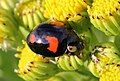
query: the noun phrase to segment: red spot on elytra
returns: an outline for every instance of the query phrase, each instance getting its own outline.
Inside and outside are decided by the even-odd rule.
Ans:
[[[58,45],[59,43],[57,38],[55,37],[53,37],[47,36],[46,39],[49,43],[49,47],[46,49],[48,49],[53,52],[56,53],[57,51]]]
[[[33,43],[36,41],[36,38],[34,34],[31,34],[30,37],[30,42]]]

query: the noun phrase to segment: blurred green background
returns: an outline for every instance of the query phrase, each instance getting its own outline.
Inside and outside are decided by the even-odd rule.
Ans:
[[[15,57],[16,51],[8,50],[7,52],[0,50],[0,81],[25,81],[23,80],[19,77],[18,78],[17,74],[13,71],[19,67],[17,67],[18,61],[19,59]]]

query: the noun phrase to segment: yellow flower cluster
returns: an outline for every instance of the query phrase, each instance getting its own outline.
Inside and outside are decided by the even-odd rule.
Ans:
[[[10,47],[12,48],[12,44],[13,46],[14,47],[16,43],[14,42],[14,43],[13,45],[13,41],[15,41],[16,38],[17,38],[17,40],[17,41],[21,40],[22,36],[22,35],[21,34],[19,30],[18,31],[18,27],[17,22],[16,23],[14,16],[13,18],[13,14],[12,14],[8,11],[4,9],[1,7],[0,8],[0,48],[4,49],[4,50]],[[17,36],[15,35],[17,34],[18,35],[21,35],[21,36],[20,36],[19,37],[18,39],[17,37],[19,36]],[[18,44],[20,44],[19,42]]]
[[[33,62],[49,62],[49,59],[44,58],[41,56],[37,54],[36,54],[30,50],[26,43],[25,41],[24,44],[25,45],[24,48],[18,48],[18,52],[22,52],[19,54],[14,55],[19,58],[20,58],[18,68],[19,66],[19,71],[18,72],[19,74],[23,74],[29,72],[30,69],[31,71],[31,67],[37,67],[35,66],[34,66]]]
[[[32,28],[37,25],[46,20],[43,16],[43,13],[41,13],[45,10],[44,9],[43,1],[37,0],[31,0],[33,1],[29,0],[22,0],[24,1],[20,1],[20,2],[16,4],[16,6],[14,10],[15,15],[19,18],[17,19],[21,19],[19,20],[23,22],[22,23],[25,27],[30,29],[30,30],[34,29]]]
[[[82,18],[82,12],[85,12],[87,8],[87,4],[82,0],[45,0],[45,9],[44,16],[48,18],[50,18],[54,20],[63,21],[71,21],[78,20]]]
[[[27,81],[41,81],[45,80],[47,81],[51,80],[57,81],[54,78],[60,81],[67,81],[67,77],[69,77],[69,81],[70,80],[74,80],[78,81],[81,79],[78,74],[80,74],[85,73],[84,69],[86,69],[86,67],[90,69],[88,70],[92,73],[86,72],[91,75],[92,77],[91,73],[101,81],[120,81],[120,64],[116,61],[119,61],[120,57],[119,55],[120,53],[116,46],[115,41],[116,36],[120,34],[120,0],[21,0],[17,1],[13,0],[10,1],[15,1],[14,3],[9,3],[10,2],[7,0],[2,0],[0,8],[0,48],[2,48],[10,45],[14,47],[17,46],[22,45],[20,41],[25,40],[22,34],[24,34],[26,38],[27,33],[32,30],[37,26],[42,23],[45,22],[49,23],[49,21],[61,21],[64,23],[56,23],[54,24],[59,24],[69,26],[68,28],[73,28],[76,34],[80,37],[81,34],[84,34],[85,38],[85,42],[86,48],[82,49],[81,53],[77,55],[76,53],[72,55],[71,53],[65,54],[61,56],[57,57],[43,57],[42,55],[34,53],[35,52],[31,51],[26,42],[23,42],[24,47],[22,48],[17,48],[18,53],[15,56],[19,58],[18,69],[14,71],[22,78]],[[62,73],[66,72],[70,73],[74,72],[70,74],[71,78],[68,74],[64,76],[59,73],[64,72]],[[11,4],[15,4],[11,7],[7,5],[8,3]],[[112,42],[110,42],[110,38],[113,38],[110,36],[114,36]],[[106,40],[103,40],[101,36],[104,36]],[[102,34],[99,38],[98,33]],[[74,73],[75,72],[78,76],[74,76]],[[70,41],[75,39],[73,39],[71,37]],[[63,80],[65,76],[66,80]],[[16,40],[18,42],[13,42]],[[118,41],[117,44],[120,44]],[[83,70],[83,68],[80,67],[85,67]],[[94,37],[94,36],[98,36],[98,37]],[[88,76],[86,77],[84,78],[88,78]],[[95,81],[97,80],[93,80],[91,81]],[[6,12],[11,12],[9,13]],[[68,40],[67,43],[69,42]],[[94,48],[92,47],[95,46]]]
[[[20,52],[20,54],[18,54],[14,55],[18,58],[20,58],[18,66],[18,70],[16,69],[15,71],[18,75],[19,76],[25,80],[28,81],[42,81],[49,78],[53,76],[60,71],[56,65],[56,64],[50,62],[51,58],[47,58],[47,57],[44,58],[43,56],[36,54],[30,50],[26,43],[27,42],[22,42],[24,43],[24,47],[22,48],[18,48],[18,52]]]
[[[111,15],[112,16],[115,15],[118,10],[119,13],[120,7],[120,0],[94,0],[94,3],[92,4],[92,8],[88,7],[88,12],[91,17],[95,19],[109,19]]]
[[[112,64],[107,64],[102,70],[100,73],[100,81],[120,81],[120,71],[119,73],[120,69],[120,64],[110,63]]]
[[[103,32],[107,35],[109,36],[114,35],[118,35],[120,32],[120,27],[119,29],[120,25],[119,19],[120,17],[120,0],[94,0],[93,4],[92,2],[92,7],[89,6],[88,9],[88,13],[90,17],[91,22],[95,27]]]

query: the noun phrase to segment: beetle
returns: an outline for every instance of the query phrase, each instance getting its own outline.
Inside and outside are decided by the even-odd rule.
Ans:
[[[28,35],[26,40],[29,47],[32,51],[45,57],[55,57],[60,56],[66,53],[67,54],[75,54],[76,52],[79,53],[83,48],[83,43],[82,41],[72,29],[68,29],[64,23],[60,22],[46,22],[48,23],[43,23],[39,25],[28,34],[30,35]]]

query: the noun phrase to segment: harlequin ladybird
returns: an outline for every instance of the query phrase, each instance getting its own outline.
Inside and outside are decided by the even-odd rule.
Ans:
[[[48,23],[44,23],[39,25],[32,31],[30,33],[27,37],[27,43],[30,48],[32,51],[45,57],[55,57],[63,55],[65,53],[70,54],[74,54],[76,52],[80,52],[81,49],[83,49],[83,44],[82,42],[73,30],[71,30],[67,29],[63,23],[59,22],[52,22]]]

